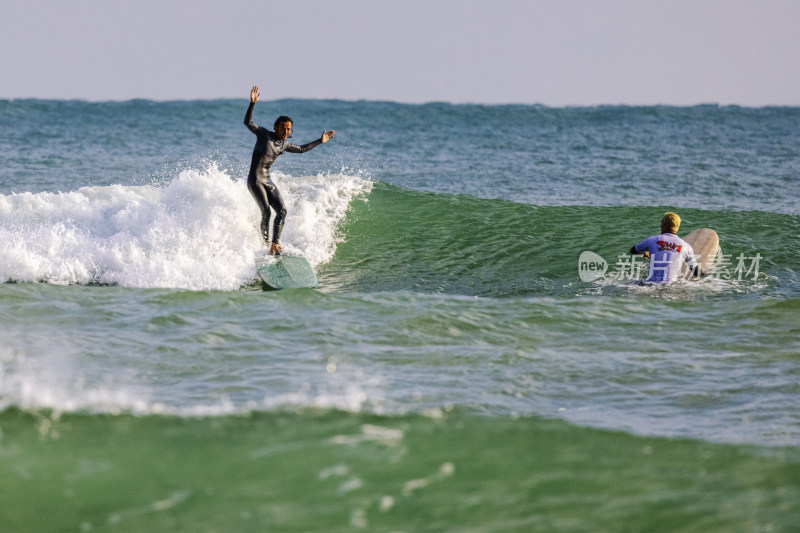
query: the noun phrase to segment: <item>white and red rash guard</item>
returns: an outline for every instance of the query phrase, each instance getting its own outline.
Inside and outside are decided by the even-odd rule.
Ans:
[[[672,233],[663,233],[663,234],[650,237],[634,246],[635,252],[640,253],[649,252],[649,272],[647,282],[669,282],[677,280],[680,276],[682,264],[687,263],[692,272],[699,268],[695,258],[693,249],[687,242]]]

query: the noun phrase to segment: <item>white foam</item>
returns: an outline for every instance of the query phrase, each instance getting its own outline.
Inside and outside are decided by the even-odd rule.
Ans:
[[[235,290],[255,277],[254,260],[266,250],[258,232],[260,213],[243,180],[234,180],[214,164],[203,170],[185,170],[164,187],[128,186],[85,187],[73,192],[0,195],[0,281],[44,281],[61,284],[84,283],[105,283],[131,287]],[[303,253],[314,267],[332,258],[339,237],[337,230],[353,197],[369,191],[372,183],[363,177],[342,174],[322,175],[295,178],[277,173],[274,177],[280,188],[289,212],[282,240],[287,251]]]
[[[276,183],[288,208],[287,220],[282,237],[283,248],[289,252],[296,251],[304,254],[313,266],[329,261],[335,252],[336,245],[342,238],[337,231],[338,226],[344,219],[351,200],[371,191],[372,182],[361,177],[343,174],[322,174],[294,179],[278,172],[273,174],[273,179]]]
[[[171,388],[167,390],[143,378],[140,372],[133,369],[109,372],[90,357],[84,355],[80,346],[72,345],[68,339],[32,338],[25,341],[31,347],[23,351],[0,343],[0,411],[12,406],[27,410],[51,410],[56,414],[76,412],[147,415],[169,415],[189,417],[219,416],[285,409],[334,409],[356,413],[369,406],[380,414],[382,379],[376,376],[368,377],[357,368],[351,368],[348,377],[331,381],[325,380],[301,392],[279,392],[261,397],[255,396],[237,401],[209,390],[203,395],[205,400],[198,402],[192,393],[188,396]]]
[[[15,350],[5,345],[0,345],[0,410],[13,406],[25,409],[51,409],[57,413],[85,410],[116,414],[122,412],[147,413],[155,410],[150,399],[150,391],[144,386],[136,384],[135,376],[123,372],[98,376],[76,364],[80,357],[77,348],[64,339],[59,339],[58,348],[51,339],[37,339],[30,342],[34,349],[29,351]],[[46,355],[32,355],[33,352],[41,352]]]
[[[379,376],[367,376],[359,368],[346,366],[346,371],[331,375],[321,371],[319,381],[294,391],[276,390],[263,394],[257,390],[251,395],[234,399],[216,390],[212,383],[199,394],[196,386],[185,388],[175,385],[179,382],[191,381],[195,384],[204,381],[201,376],[196,380],[191,379],[181,366],[159,369],[160,381],[152,379],[153,368],[138,360],[141,356],[133,353],[130,357],[119,353],[88,353],[80,335],[61,330],[46,335],[25,325],[11,326],[0,339],[0,411],[12,406],[27,410],[49,409],[56,413],[83,412],[118,414],[129,413],[140,415],[163,414],[182,416],[217,416],[285,408],[330,408],[359,413],[370,396],[380,401],[380,391],[384,384]]]

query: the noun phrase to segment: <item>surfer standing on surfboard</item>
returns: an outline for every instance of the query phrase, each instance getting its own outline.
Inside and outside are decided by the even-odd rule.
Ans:
[[[661,220],[661,234],[650,237],[632,247],[630,253],[635,255],[642,254],[645,258],[649,258],[649,274],[646,282],[668,282],[678,280],[683,262],[687,263],[692,273],[696,276],[701,276],[701,269],[695,258],[691,245],[676,235],[682,219],[676,214],[668,211]]]
[[[250,93],[250,103],[243,122],[257,137],[247,182],[248,189],[256,201],[261,211],[262,217],[260,228],[271,255],[281,254],[280,237],[287,213],[286,207],[276,186],[270,177],[269,170],[278,155],[284,152],[304,153],[333,138],[334,131],[324,131],[320,139],[299,146],[286,141],[291,135],[293,123],[292,119],[286,116],[281,116],[274,122],[274,131],[270,131],[253,123],[252,116],[255,104],[260,98],[259,86],[254,86]],[[270,206],[275,212],[275,218],[273,222],[271,243],[269,234]]]

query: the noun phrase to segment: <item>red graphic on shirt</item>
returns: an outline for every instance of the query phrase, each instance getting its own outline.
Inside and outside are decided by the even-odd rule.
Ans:
[[[659,251],[672,251],[680,253],[683,246],[676,243],[665,241],[660,240],[656,242],[659,246]]]

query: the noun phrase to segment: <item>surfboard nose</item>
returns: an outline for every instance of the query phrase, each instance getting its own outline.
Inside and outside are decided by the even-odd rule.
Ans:
[[[317,286],[318,280],[310,264],[305,257],[292,255],[279,255],[260,261],[258,264],[257,272],[263,281],[270,287],[276,289],[301,288],[312,288]]]

